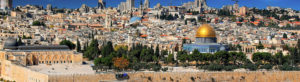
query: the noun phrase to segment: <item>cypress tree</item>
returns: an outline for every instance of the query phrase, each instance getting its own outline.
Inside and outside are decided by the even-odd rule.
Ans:
[[[81,47],[79,39],[77,39],[77,43],[76,48],[77,46],[76,50],[77,48],[77,52],[81,52]]]

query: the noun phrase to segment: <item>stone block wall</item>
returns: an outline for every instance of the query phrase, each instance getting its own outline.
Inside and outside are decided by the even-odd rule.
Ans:
[[[296,71],[276,71],[272,72],[268,71],[270,72],[150,72],[146,73],[144,72],[132,73],[128,73],[130,77],[131,78],[125,81],[132,82],[168,82],[172,81],[177,82],[194,82],[192,81],[198,82],[202,82],[206,81],[211,82],[220,82],[224,81],[229,82],[251,82],[255,81],[262,82],[283,82],[281,81],[288,82],[295,82],[300,81],[300,72]],[[82,75],[57,75],[49,76],[49,82],[87,82],[116,81],[115,76],[112,72],[108,74],[102,74]]]

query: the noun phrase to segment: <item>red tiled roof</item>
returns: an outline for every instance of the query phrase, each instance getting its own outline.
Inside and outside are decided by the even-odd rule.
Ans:
[[[139,37],[148,37],[148,35],[142,35]]]
[[[185,39],[189,39],[191,38],[185,37],[183,38]]]
[[[186,15],[194,15],[191,13],[186,13]]]

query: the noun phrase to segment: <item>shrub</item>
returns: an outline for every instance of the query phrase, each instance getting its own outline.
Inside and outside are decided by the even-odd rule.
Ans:
[[[185,67],[189,66],[189,64],[187,63],[183,63],[182,66]]]
[[[34,21],[32,24],[32,26],[45,26],[45,23],[43,22],[38,21]]]
[[[211,71],[221,71],[223,68],[223,66],[218,64],[210,64],[207,69]]]
[[[161,71],[165,71],[164,72],[168,70],[168,68],[166,67],[161,69],[163,70]]]
[[[227,65],[229,66],[226,66],[225,65],[224,70],[229,71],[231,71],[240,67],[236,65]]]
[[[260,69],[265,69],[269,70],[272,69],[273,65],[269,64],[264,64],[266,65],[262,65],[261,64]]]
[[[243,68],[248,69],[252,71],[254,71],[258,69],[258,66],[254,64],[250,63],[246,64],[243,66]]]
[[[194,82],[195,82],[195,78],[193,77],[191,77],[191,80]]]
[[[154,71],[160,71],[161,67],[161,65],[159,64],[152,64],[148,65],[153,68],[151,69]]]
[[[143,64],[139,63],[133,63],[135,64],[130,64],[132,65],[132,69],[135,69],[133,70],[138,71],[143,68]]]
[[[279,69],[283,71],[287,71],[300,70],[298,67],[294,67],[287,64],[285,64],[279,67]]]

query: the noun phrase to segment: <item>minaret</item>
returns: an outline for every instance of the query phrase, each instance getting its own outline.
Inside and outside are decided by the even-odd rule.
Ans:
[[[132,46],[132,42],[130,41],[132,41],[131,36],[131,30],[129,28],[128,39],[127,46],[128,44],[128,50],[130,50]]]
[[[129,30],[128,37],[128,44],[132,43],[131,42],[131,30]]]

